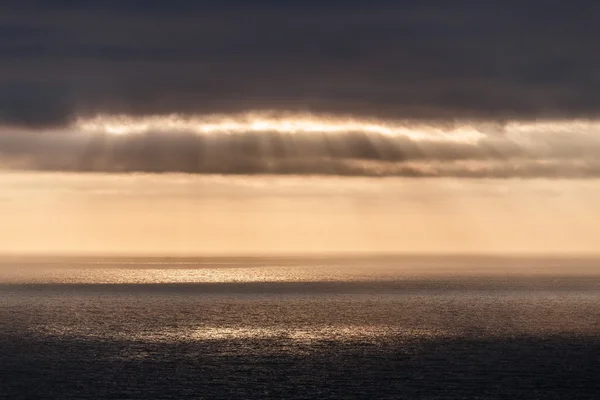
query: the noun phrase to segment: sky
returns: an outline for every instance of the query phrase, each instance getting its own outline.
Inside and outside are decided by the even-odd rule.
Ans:
[[[595,255],[598,250],[600,186],[595,180],[554,179],[501,180],[495,179],[334,177],[205,175],[188,174],[103,174],[15,172],[0,174],[0,219],[4,222],[0,234],[0,254],[186,255],[294,255],[328,253],[373,254],[382,253],[447,254]]]
[[[0,3],[0,216],[4,227],[0,235],[0,252],[48,253],[190,253],[349,252],[591,252],[600,247],[595,202],[600,195],[600,54],[599,2],[586,0],[476,1],[472,0],[320,1],[227,0],[217,1],[73,1],[9,0]]]

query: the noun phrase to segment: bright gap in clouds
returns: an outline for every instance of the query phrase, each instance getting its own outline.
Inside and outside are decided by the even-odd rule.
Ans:
[[[125,115],[98,115],[94,117],[77,119],[74,125],[74,129],[92,133],[104,133],[118,135],[137,134],[155,131],[160,132],[183,132],[201,134],[227,134],[259,132],[274,132],[282,134],[341,134],[349,132],[361,132],[367,134],[390,136],[403,136],[413,140],[435,140],[472,143],[484,137],[483,133],[477,130],[476,126],[464,125],[446,126],[433,124],[326,115],[299,113],[250,112],[237,114],[187,115],[175,114],[137,117]]]
[[[600,135],[600,121],[589,119],[556,120],[542,119],[535,120],[479,121],[460,120],[448,121],[392,120],[321,114],[261,111],[234,114],[209,114],[205,115],[177,114],[134,116],[123,114],[100,114],[90,117],[78,117],[71,128],[82,132],[121,135],[138,134],[152,132],[179,132],[201,134],[224,134],[272,132],[283,134],[340,134],[352,132],[388,136],[403,136],[412,140],[425,140],[473,143],[494,136],[502,136],[516,141],[542,137],[546,135],[571,134],[576,135]]]

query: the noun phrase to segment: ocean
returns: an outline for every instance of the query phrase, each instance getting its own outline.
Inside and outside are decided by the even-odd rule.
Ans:
[[[493,257],[481,256],[400,256],[312,257],[117,258],[113,257],[4,257],[0,263],[0,399],[580,399],[600,399],[600,260],[589,258]]]

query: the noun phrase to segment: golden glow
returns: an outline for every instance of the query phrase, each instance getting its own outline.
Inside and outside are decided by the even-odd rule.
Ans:
[[[421,123],[413,123],[349,117],[340,117],[324,115],[256,112],[251,113],[199,115],[189,116],[176,114],[136,117],[124,115],[100,115],[90,118],[79,118],[75,124],[75,129],[86,132],[119,135],[147,133],[152,131],[165,132],[184,132],[198,134],[223,134],[273,132],[281,134],[341,134],[351,132],[391,136],[403,136],[413,140],[429,140],[474,143],[486,136],[474,126],[450,126]]]
[[[515,121],[507,123],[505,127],[505,131],[515,133],[529,134],[536,133],[547,133],[590,134],[600,134],[600,121],[584,119],[576,119],[572,120],[539,120],[527,122],[517,122]]]
[[[79,132],[118,135],[142,134],[151,132],[172,133],[189,133],[199,135],[217,135],[270,132],[285,135],[302,134],[331,135],[341,135],[354,132],[372,136],[383,136],[402,137],[415,141],[429,141],[470,144],[475,145],[484,140],[505,141],[531,148],[543,148],[549,145],[549,141],[564,140],[565,134],[570,144],[591,140],[600,135],[600,121],[586,119],[558,120],[509,121],[505,122],[487,121],[424,122],[404,120],[389,120],[370,118],[346,117],[323,114],[268,112],[264,111],[233,114],[190,115],[176,114],[143,116],[115,115],[98,115],[94,117],[79,117],[71,128]]]
[[[522,180],[370,178],[251,177],[162,174],[80,174],[0,173],[0,220],[4,229],[0,230],[0,254],[48,254],[52,253],[186,255],[209,254],[300,254],[361,252],[416,253],[597,253],[600,248],[600,186],[597,180],[526,179]]]

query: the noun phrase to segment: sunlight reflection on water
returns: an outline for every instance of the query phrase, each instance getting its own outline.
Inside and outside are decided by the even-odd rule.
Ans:
[[[151,398],[182,398],[186,396],[161,396],[171,389],[193,394],[192,398],[231,398],[231,381],[263,398],[263,386],[281,389],[274,398],[291,398],[299,384],[314,391],[297,398],[350,398],[343,393],[359,393],[358,398],[399,398],[398,393],[407,393],[406,398],[447,398],[448,390],[458,393],[456,398],[549,398],[550,389],[540,397],[522,395],[559,382],[571,382],[566,398],[595,398],[598,372],[597,351],[600,347],[600,279],[594,274],[595,264],[589,263],[588,276],[580,265],[568,270],[569,264],[515,263],[496,269],[496,264],[442,265],[433,263],[370,263],[367,259],[362,265],[316,262],[311,265],[222,265],[217,266],[159,263],[115,264],[0,266],[0,387],[11,396],[31,387],[32,398],[148,398],[148,384],[159,393]],[[38,381],[19,386],[24,377],[43,377],[57,383],[36,386]],[[480,395],[499,381],[499,397]],[[506,395],[513,382],[522,382],[525,389]],[[102,380],[110,395],[98,396],[97,383]],[[80,397],[82,382],[86,382],[87,397]]]
[[[448,257],[408,257],[396,256],[379,258],[362,257],[345,259],[325,258],[306,259],[284,258],[273,260],[266,258],[245,258],[230,260],[226,258],[177,260],[145,259],[106,259],[24,260],[17,258],[6,260],[0,259],[0,283],[23,283],[108,284],[244,283],[257,282],[340,282],[389,281],[428,277],[459,277],[510,276],[515,277],[528,275],[535,276],[600,276],[597,259],[563,259]]]

